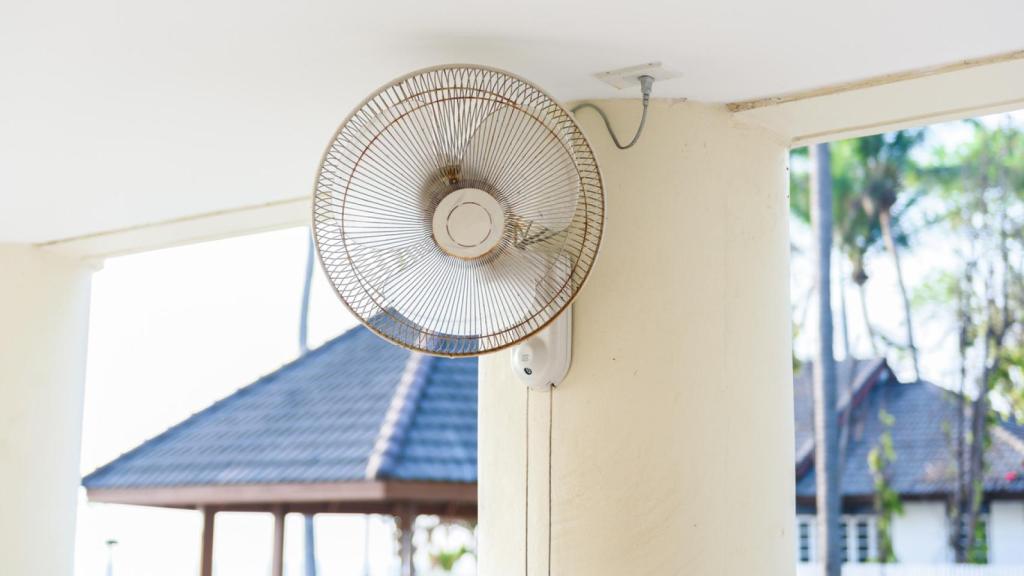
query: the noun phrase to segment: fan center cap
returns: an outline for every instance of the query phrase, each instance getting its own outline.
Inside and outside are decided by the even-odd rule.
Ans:
[[[463,259],[474,259],[485,255],[497,246],[503,234],[505,221],[504,211],[496,199],[485,191],[475,188],[463,188],[450,193],[440,202],[434,213],[432,221],[432,231],[435,242],[448,254]]]
[[[485,241],[491,232],[492,222],[489,214],[485,208],[473,202],[467,202],[457,206],[449,215],[447,222],[448,233],[458,245],[468,248],[479,245]]]

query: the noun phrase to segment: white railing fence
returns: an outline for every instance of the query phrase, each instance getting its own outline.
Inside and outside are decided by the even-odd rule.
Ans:
[[[1024,576],[1024,566],[999,566],[959,564],[914,565],[909,564],[844,564],[842,571],[842,576]],[[822,576],[823,572],[821,565],[813,564],[799,564],[797,568],[797,576]]]

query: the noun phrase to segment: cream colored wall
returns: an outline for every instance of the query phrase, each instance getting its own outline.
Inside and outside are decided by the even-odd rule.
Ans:
[[[723,107],[654,100],[647,130],[634,150],[616,151],[596,116],[584,111],[580,117],[601,162],[608,198],[606,237],[593,276],[575,305],[574,361],[568,378],[553,394],[529,393],[529,463],[527,467],[527,389],[511,375],[508,352],[486,356],[480,363],[480,576],[520,575],[529,555],[529,575],[548,574],[548,525],[552,529],[550,573],[595,576],[736,575],[791,576],[795,569],[793,546],[793,448],[788,259],[787,143],[767,132],[737,124]],[[637,101],[603,101],[617,129],[626,132],[636,124],[639,108]],[[551,516],[547,515],[548,416],[552,417],[550,484],[553,488]],[[529,522],[526,518],[527,475],[529,479]]]
[[[0,268],[3,280],[0,284],[0,494],[4,495],[0,520],[0,573],[15,575],[64,576],[72,573],[75,517],[79,472],[80,429],[86,353],[91,268],[76,259],[70,259],[25,246],[0,244]]]

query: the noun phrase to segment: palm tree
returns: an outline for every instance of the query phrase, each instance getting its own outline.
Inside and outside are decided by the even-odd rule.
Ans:
[[[866,255],[882,240],[878,219],[869,215],[864,208],[860,192],[863,188],[864,172],[856,140],[832,142],[829,146],[832,183],[834,240],[837,252],[847,259],[848,273],[840,274],[840,310],[843,332],[843,348],[847,358],[852,356],[848,325],[848,311],[846,297],[846,280],[852,281],[857,289],[860,302],[860,312],[873,358],[879,356],[876,331],[868,313],[866,294],[866,284],[868,277],[865,266]],[[794,170],[791,180],[791,212],[800,221],[810,225],[810,186],[806,171]],[[794,158],[805,159],[807,148],[793,151]]]
[[[877,358],[879,354],[874,326],[869,317],[865,286],[868,279],[865,262],[868,253],[881,239],[879,220],[867,213],[860,198],[865,174],[857,140],[847,140],[831,144],[833,189],[836,238],[840,252],[845,255],[850,266],[849,278],[857,288],[862,318],[872,355]]]
[[[850,276],[857,289],[861,316],[866,332],[872,356],[876,358],[880,356],[875,329],[870,317],[866,294],[866,283],[869,278],[866,272],[865,265],[866,249],[855,246],[846,253],[852,264]]]
[[[864,171],[861,195],[862,204],[867,215],[878,220],[883,241],[893,260],[904,310],[906,335],[906,344],[911,356],[915,380],[920,377],[918,354],[913,331],[910,300],[904,277],[899,251],[895,222],[899,219],[894,209],[904,188],[903,177],[913,165],[909,154],[924,139],[924,129],[900,131],[857,139],[856,143]]]
[[[839,529],[841,498],[839,491],[839,444],[835,363],[833,349],[833,322],[830,291],[831,258],[833,234],[832,184],[828,143],[814,146],[812,153],[813,176],[811,182],[811,220],[814,233],[819,334],[819,340],[814,366],[816,504],[818,517],[819,555],[825,569],[824,576],[841,576]]]

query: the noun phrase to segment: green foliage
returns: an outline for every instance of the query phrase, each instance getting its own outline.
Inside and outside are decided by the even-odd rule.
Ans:
[[[914,293],[910,308],[925,306],[955,318],[966,374],[967,396],[982,394],[986,402],[974,402],[990,427],[995,417],[986,399],[998,396],[996,404],[1024,419],[1024,195],[1024,131],[1012,124],[974,121],[970,140],[961,146],[934,149],[925,163],[915,151],[924,141],[925,131],[912,130],[831,143],[835,245],[852,264],[854,281],[861,286],[867,281],[866,263],[882,247],[879,215],[885,214],[895,247],[909,246],[922,225],[942,231],[950,265],[935,271]],[[890,520],[902,507],[887,481],[886,469],[897,456],[887,429],[868,457],[874,479],[879,516],[879,562],[891,561]],[[806,148],[791,153],[791,209],[794,220],[810,223],[810,163]],[[965,478],[958,515],[978,510],[984,496],[979,478]],[[982,529],[971,526],[970,547],[962,557],[976,562],[988,555]],[[965,450],[976,456],[992,444],[991,434],[983,433],[976,439],[968,432],[964,435]],[[886,428],[892,425],[891,415],[880,415]]]
[[[878,418],[886,430],[880,436],[878,444],[868,453],[868,464],[874,480],[875,508],[878,516],[877,525],[878,556],[877,561],[881,563],[893,563],[897,561],[894,551],[892,539],[892,523],[894,516],[903,514],[902,502],[899,495],[889,484],[888,473],[889,465],[897,459],[890,429],[895,423],[895,417],[884,409],[879,412]]]
[[[804,363],[797,357],[795,348],[791,351],[792,361],[792,368],[794,374],[798,373]],[[794,320],[793,325],[793,333],[792,337],[793,341],[796,341],[798,336],[799,336],[800,328]]]
[[[462,557],[476,555],[471,545],[452,546],[452,535],[462,533],[463,537],[458,540],[465,542],[467,536],[471,536],[475,531],[475,523],[466,521],[445,521],[438,517],[420,516],[421,524],[426,524],[427,541],[426,546],[432,566],[442,573],[450,573]]]
[[[1000,397],[1011,410],[1019,411],[1024,402],[1020,349],[1024,340],[1020,322],[1024,313],[1024,133],[1011,123],[996,124],[973,121],[968,123],[972,130],[971,140],[955,148],[935,150],[930,162],[920,172],[921,181],[934,190],[934,220],[945,229],[960,269],[947,302],[955,308],[960,344],[961,361],[967,368],[965,379],[973,383],[973,411],[984,420],[972,424],[980,434],[970,433],[964,439],[969,461],[954,514],[958,526],[977,518],[985,497],[983,477],[988,468],[986,455],[992,444],[991,426],[998,425],[998,416],[989,408],[992,396]],[[958,557],[970,562],[984,562],[987,556],[984,525],[977,521],[967,527],[967,535],[957,534]],[[939,290],[931,294],[938,300],[942,297]]]
[[[1016,342],[1002,350],[1003,357],[996,380],[995,389],[998,395],[1006,401],[1011,415],[1019,421],[1024,421],[1024,343]]]
[[[973,129],[972,139],[955,149],[936,149],[928,165],[921,171],[922,181],[930,184],[939,202],[935,204],[935,214],[955,243],[964,281],[948,295],[947,303],[966,296],[968,305],[962,313],[968,345],[988,348],[986,364],[992,368],[991,381],[982,383],[979,387],[994,391],[1018,411],[1024,408],[1024,395],[1020,391],[1024,384],[1020,369],[1024,364],[1024,337],[1019,323],[1024,315],[1024,158],[1024,132],[1012,124],[995,126],[973,121],[968,123]],[[931,295],[939,302],[942,294],[936,292]]]
[[[810,169],[808,148],[804,147],[791,150],[789,167],[790,187],[790,208],[793,215],[802,223],[809,224],[810,220]]]
[[[988,549],[986,525],[980,521],[975,524],[974,533],[974,542],[972,547],[967,553],[967,562],[973,564],[988,564]]]
[[[847,140],[830,143],[830,148],[833,195],[833,217],[836,239],[839,249],[852,258],[857,253],[862,255],[881,238],[877,218],[871,218],[865,213],[860,198],[866,186],[864,179],[864,159],[859,156],[857,140]],[[807,147],[791,151],[790,174],[790,205],[792,214],[801,222],[810,225],[810,180],[811,168]]]
[[[890,211],[896,205],[908,174],[917,170],[910,156],[913,149],[923,142],[926,132],[922,129],[898,131],[856,139],[857,150],[864,172],[861,193],[868,213],[874,215],[884,211]]]
[[[945,308],[956,302],[960,279],[955,273],[944,270],[938,270],[929,274],[920,286],[915,289],[912,296],[912,300],[915,307],[934,307]]]
[[[440,569],[444,572],[451,572],[454,568],[455,564],[464,556],[472,553],[467,547],[463,546],[456,549],[448,550],[440,550],[431,554],[431,562],[433,566]]]
[[[833,197],[833,218],[836,246],[849,260],[852,267],[851,277],[859,286],[868,280],[865,261],[868,254],[883,239],[878,216],[881,209],[890,211],[894,224],[895,243],[906,246],[911,236],[899,224],[904,214],[912,208],[923,195],[923,188],[903,198],[899,196],[905,181],[919,182],[918,169],[909,156],[912,150],[922,142],[925,134],[924,130],[907,130],[863,138],[839,141],[830,144]],[[810,180],[811,168],[807,147],[791,151],[790,172],[790,211],[798,221],[810,224]],[[898,210],[892,210],[899,200]]]

